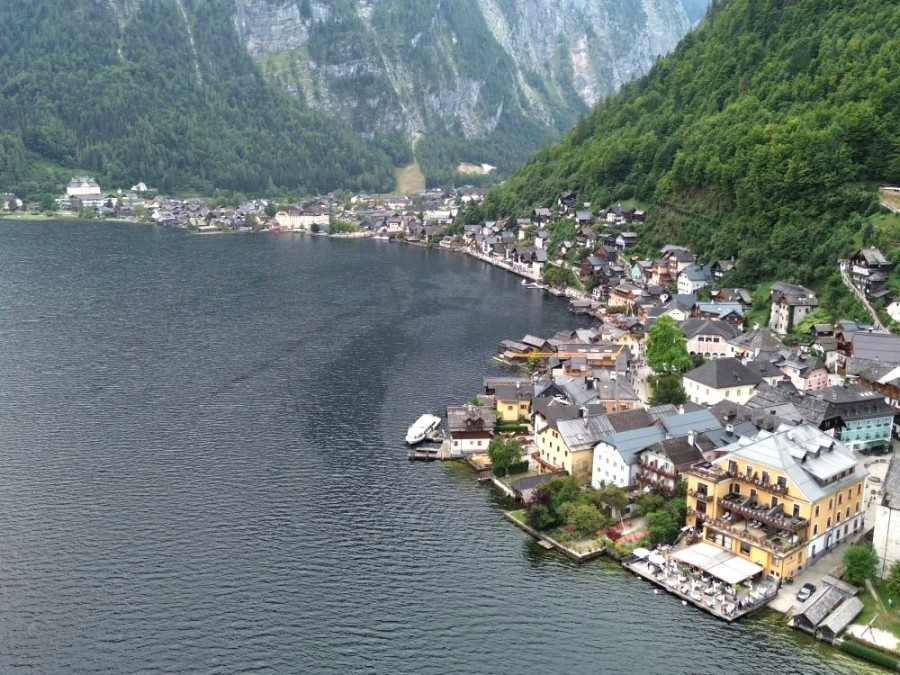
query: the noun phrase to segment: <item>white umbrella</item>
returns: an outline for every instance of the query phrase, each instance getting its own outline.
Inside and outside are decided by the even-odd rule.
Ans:
[[[649,555],[648,560],[649,563],[654,565],[661,566],[665,564],[665,559],[662,555],[654,553]]]
[[[641,547],[637,547],[639,548],[634,549],[632,553],[636,558],[642,559],[646,558],[651,554],[648,549]]]

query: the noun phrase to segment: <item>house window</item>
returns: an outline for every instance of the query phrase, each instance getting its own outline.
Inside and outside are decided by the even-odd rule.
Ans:
[[[770,483],[769,482],[769,475],[767,471],[763,471],[762,474],[762,482],[766,484]]]
[[[813,536],[816,536],[818,533],[818,525],[816,524],[813,529]]]
[[[786,477],[782,476],[778,476],[776,481],[778,486],[783,487],[787,487],[787,481]]]
[[[799,504],[794,504],[792,514],[794,518],[798,518],[800,514],[800,508]]]
[[[740,546],[740,552],[745,555],[749,555],[750,553],[750,548],[751,548],[749,543],[741,541]]]
[[[708,495],[708,487],[706,484],[702,483],[698,483],[697,488],[697,492],[702,495]]]
[[[831,527],[832,521],[831,517],[828,517],[826,523],[826,529],[830,529]]]
[[[848,520],[850,517],[850,508],[849,505],[846,509],[846,516],[845,516]]]
[[[838,503],[839,505],[842,504],[842,493],[838,495]]]
[[[820,512],[820,508],[818,504],[815,506],[814,517],[818,517]]]
[[[728,464],[728,471],[733,473],[737,473],[738,469],[737,464],[735,461],[730,460]]]

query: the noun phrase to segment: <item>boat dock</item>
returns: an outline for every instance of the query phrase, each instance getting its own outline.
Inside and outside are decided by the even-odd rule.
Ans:
[[[430,443],[440,443],[440,445],[422,445],[410,448],[408,454],[409,461],[445,461],[460,458],[451,456],[450,449],[450,443],[448,439],[444,439],[443,433],[426,438],[426,441]]]

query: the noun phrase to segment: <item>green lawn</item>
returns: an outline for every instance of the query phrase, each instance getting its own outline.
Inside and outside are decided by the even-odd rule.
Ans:
[[[875,580],[873,584],[881,600],[881,604],[865,589],[859,596],[864,605],[864,609],[854,622],[860,624],[867,624],[873,617],[877,615],[873,627],[889,631],[900,639],[900,598],[892,598],[883,580]],[[893,608],[889,609],[889,599],[894,599]]]
[[[527,524],[527,520],[526,511],[523,509],[511,511],[510,510],[509,515],[519,522],[524,523],[522,524]]]

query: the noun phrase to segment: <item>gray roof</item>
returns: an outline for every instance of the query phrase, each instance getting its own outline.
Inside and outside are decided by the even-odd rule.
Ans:
[[[867,265],[872,266],[872,265],[877,266],[890,265],[890,263],[878,248],[871,246],[873,247],[860,249],[853,257],[854,258],[860,257],[864,259]]]
[[[708,302],[699,302],[695,304],[697,311],[708,314],[714,314],[720,317],[726,316],[730,314],[734,314],[742,318],[744,317],[744,308],[741,303],[733,302],[722,302],[718,303]]]
[[[784,347],[782,342],[769,328],[761,327],[738,335],[729,342],[736,347],[742,347],[756,354],[770,352],[776,352]]]
[[[712,273],[709,267],[702,265],[691,265],[683,269],[680,274],[689,280],[697,282],[706,281],[710,281],[712,277]]]
[[[900,336],[882,333],[870,333],[866,331],[853,332],[851,339],[853,356],[857,358],[885,361],[900,361]]]
[[[761,377],[746,367],[738,360],[734,358],[725,358],[712,360],[686,373],[683,377],[715,389],[721,389],[749,384],[756,385],[761,382]]]
[[[702,436],[708,440],[712,447],[717,449],[725,447],[733,443],[742,437],[747,438],[752,438],[758,436],[759,430],[756,425],[749,421],[740,421],[742,422],[728,423],[732,425],[732,432],[723,427],[703,432]]]
[[[772,302],[780,302],[783,298],[787,305],[796,306],[818,306],[818,301],[814,293],[810,290],[802,286],[781,282],[775,282],[770,289]]]
[[[452,406],[447,408],[448,427],[451,433],[455,432],[476,431],[492,431],[496,422],[496,416],[492,408],[485,406],[478,406],[467,404],[463,406]]]
[[[783,428],[773,434],[763,432],[755,439],[742,439],[732,446],[733,450],[727,455],[715,461],[722,467],[726,467],[729,460],[746,460],[764,465],[784,473],[804,495],[809,501],[814,502],[843,489],[846,485],[866,476],[867,472],[863,465],[855,459],[849,449],[842,443],[809,424],[805,424],[797,427]],[[848,471],[848,475],[826,484],[830,480]]]
[[[689,432],[701,433],[715,429],[719,429],[722,425],[718,420],[709,410],[704,409],[698,411],[665,417],[661,421],[664,428],[674,437],[686,436]]]
[[[766,360],[751,360],[745,364],[749,369],[759,374],[761,378],[774,377],[784,377],[782,371],[771,362]]]
[[[803,609],[798,616],[803,618],[814,627],[817,627],[830,612],[839,604],[844,600],[844,596],[839,589],[833,586],[824,586],[816,591],[806,602]]]
[[[678,438],[665,439],[654,444],[645,450],[654,450],[666,456],[673,464],[678,472],[696,463],[703,461],[703,456],[699,449],[688,441],[687,437],[683,436]]]
[[[883,489],[882,506],[889,506],[894,509],[900,509],[900,460],[895,456],[891,458],[888,470],[883,483]]]
[[[862,601],[856,597],[851,597],[843,600],[818,626],[819,629],[827,629],[833,635],[837,635],[842,631],[860,614],[864,607]]]
[[[640,408],[629,410],[621,411],[608,414],[607,419],[615,432],[623,432],[635,430],[651,426],[655,420],[647,409]]]
[[[884,400],[883,395],[858,385],[849,386],[834,386],[815,392],[815,396],[834,405],[843,420],[849,420],[872,419],[886,417],[893,417],[894,411]]]
[[[610,434],[611,429],[604,415],[600,415],[561,421],[557,425],[559,432],[570,451],[575,452],[591,449],[601,440]]]
[[[637,461],[637,454],[655,443],[665,439],[665,433],[659,426],[652,426],[628,431],[618,432],[604,438],[603,442],[613,446],[619,453],[627,465],[634,465]]]
[[[545,473],[523,477],[509,483],[510,487],[515,491],[520,493],[534,488],[553,479],[556,476],[552,473]]]
[[[691,338],[697,335],[712,335],[724,337],[727,340],[734,338],[739,332],[734,326],[722,320],[714,319],[693,318],[682,322],[681,328],[687,338]]]

